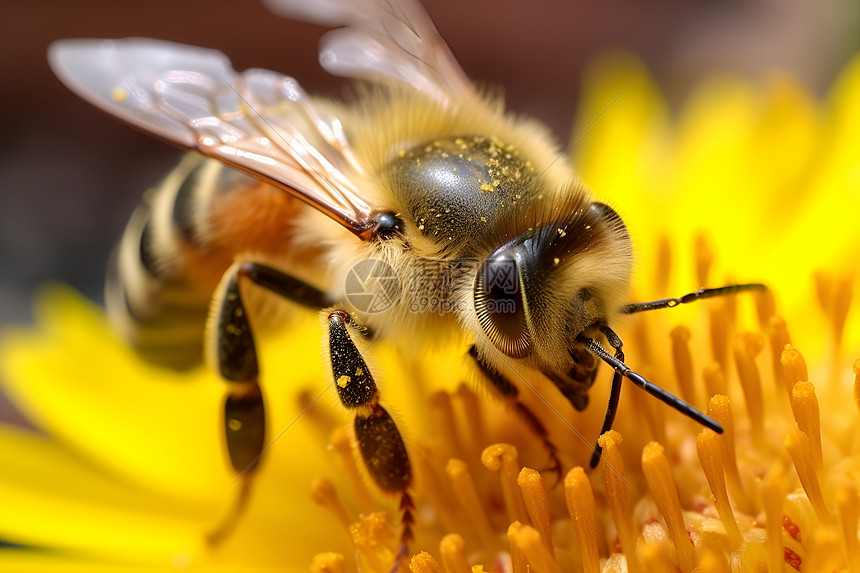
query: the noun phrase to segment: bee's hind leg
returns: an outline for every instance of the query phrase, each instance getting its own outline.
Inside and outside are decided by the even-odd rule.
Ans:
[[[561,483],[563,470],[561,461],[556,447],[549,438],[549,434],[544,425],[530,409],[518,399],[519,391],[517,387],[490,365],[479,358],[476,346],[472,345],[467,353],[474,360],[483,375],[482,378],[498,396],[510,404],[515,413],[523,420],[537,437],[541,439],[550,459],[550,466],[544,470],[553,473],[556,477],[556,483]]]
[[[354,430],[360,455],[371,478],[383,492],[400,495],[400,508],[402,515],[401,547],[395,560],[394,569],[398,568],[401,561],[407,553],[406,546],[413,538],[414,506],[409,490],[412,480],[412,469],[402,437],[392,417],[379,403],[379,393],[371,373],[353,339],[353,334],[358,332],[349,314],[341,310],[333,310],[328,313],[328,338],[330,362],[333,378],[341,403],[354,414]]]
[[[206,537],[211,546],[219,545],[234,528],[246,506],[249,496],[251,479],[264,452],[265,432],[265,413],[262,393],[258,382],[259,370],[255,341],[240,287],[240,279],[248,279],[252,282],[301,305],[318,309],[331,304],[321,291],[273,268],[250,262],[233,264],[225,274],[213,299],[212,319],[208,329],[207,348],[218,373],[228,386],[228,394],[224,404],[223,420],[227,449],[231,465],[236,474],[240,490],[229,512]]]

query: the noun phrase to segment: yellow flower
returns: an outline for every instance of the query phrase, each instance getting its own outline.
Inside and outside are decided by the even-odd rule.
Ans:
[[[671,118],[657,90],[637,63],[619,56],[597,66],[588,81],[578,126],[580,132],[629,84],[630,88],[576,144],[574,160],[587,184],[622,214],[640,251],[635,290],[639,300],[682,294],[702,285],[762,279],[773,288],[768,294],[715,300],[630,318],[623,326],[628,362],[643,374],[712,415],[727,431],[719,437],[629,386],[625,388],[614,431],[603,435],[604,459],[594,472],[584,468],[602,419],[611,374],[602,369],[586,412],[577,412],[550,387],[523,392],[523,400],[543,422],[568,472],[558,484],[553,474],[537,472],[548,464],[546,445],[513,412],[473,390],[459,349],[443,349],[404,365],[383,340],[372,351],[386,381],[383,397],[403,429],[415,470],[416,538],[399,562],[397,503],[372,487],[352,452],[348,421],[322,374],[317,318],[311,314],[288,330],[262,340],[263,386],[269,410],[270,444],[253,478],[233,476],[223,450],[220,412],[225,389],[206,368],[182,375],[148,366],[113,338],[101,311],[64,287],[52,287],[39,297],[37,328],[6,331],[0,342],[0,365],[7,392],[43,434],[1,425],[0,539],[15,545],[0,552],[2,570],[98,570],[133,569],[386,571],[396,562],[417,572],[445,571],[588,571],[816,571],[860,568],[858,537],[860,477],[859,363],[860,321],[848,319],[860,244],[855,226],[860,196],[860,58],[847,67],[826,104],[819,104],[789,78],[776,77],[762,89],[727,77],[702,86],[677,119]],[[231,513],[246,491],[250,501],[240,516]]]

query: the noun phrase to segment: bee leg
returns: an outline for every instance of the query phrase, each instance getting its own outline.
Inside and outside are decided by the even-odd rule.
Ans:
[[[217,545],[230,533],[247,504],[250,479],[254,474],[264,446],[265,428],[265,417],[263,400],[258,381],[259,370],[254,339],[239,287],[239,275],[234,266],[226,275],[219,290],[220,296],[214,303],[214,356],[218,373],[228,385],[228,393],[224,406],[224,429],[228,453],[231,465],[242,481],[241,490],[233,507],[218,527],[207,536],[210,545]]]
[[[352,320],[344,310],[334,310],[328,316],[330,362],[334,381],[341,403],[354,413],[354,430],[360,455],[370,476],[379,488],[385,492],[400,495],[400,509],[402,513],[401,547],[395,566],[399,566],[399,562],[406,553],[405,547],[413,539],[414,506],[409,490],[412,480],[412,471],[406,448],[401,435],[392,417],[379,403],[378,389],[368,368],[352,338],[349,326]]]
[[[221,522],[207,537],[209,545],[217,545],[230,533],[247,505],[252,477],[256,470],[264,449],[265,433],[265,414],[263,398],[258,382],[259,370],[255,341],[240,289],[240,279],[247,279],[294,302],[317,309],[330,303],[322,292],[273,268],[254,263],[244,262],[232,266],[225,274],[213,303],[212,336],[209,341],[218,373],[228,386],[228,393],[224,406],[224,429],[228,454],[232,468],[239,477],[241,489],[231,509]]]
[[[527,425],[536,436],[541,439],[550,459],[550,466],[544,470],[555,474],[558,484],[562,479],[562,466],[556,446],[550,441],[548,432],[543,424],[531,410],[518,399],[519,389],[491,366],[480,359],[478,355],[476,346],[472,345],[467,353],[475,362],[483,375],[483,380],[494,390],[497,395],[510,404],[514,411]]]
[[[623,375],[616,370],[614,373],[606,412],[600,432],[597,436],[600,436],[611,429],[616,415],[620,397]],[[599,328],[607,338],[608,343],[615,351],[615,357],[622,362],[626,359],[622,350],[623,343],[620,337],[613,331],[609,327],[605,325]],[[598,464],[602,453],[602,447],[596,442],[590,462],[590,466],[593,470]]]

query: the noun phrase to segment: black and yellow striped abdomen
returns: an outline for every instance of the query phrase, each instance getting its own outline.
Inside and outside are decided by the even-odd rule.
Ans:
[[[192,367],[202,362],[205,330],[212,294],[225,271],[243,253],[260,253],[267,258],[280,258],[289,250],[290,220],[298,206],[288,195],[218,162],[190,152],[159,185],[145,194],[143,203],[135,210],[109,264],[106,283],[106,304],[111,321],[130,345],[149,361],[158,365],[181,369]]]

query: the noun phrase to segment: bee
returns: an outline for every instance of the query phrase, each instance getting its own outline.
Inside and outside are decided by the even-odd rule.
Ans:
[[[506,113],[501,103],[473,86],[417,1],[339,0],[310,5],[300,0],[267,0],[275,12],[339,28],[323,37],[319,62],[329,73],[364,81],[350,104],[308,96],[294,78],[254,68],[238,74],[220,52],[155,40],[63,40],[51,46],[49,56],[54,71],[72,90],[117,118],[191,152],[133,214],[109,270],[105,299],[110,317],[131,344],[153,363],[176,368],[194,367],[205,356],[228,388],[223,415],[226,447],[233,469],[249,483],[264,450],[266,426],[255,339],[262,322],[278,320],[266,298],[273,295],[320,312],[328,374],[342,404],[352,413],[357,450],[372,481],[383,491],[401,496],[403,544],[411,539],[414,506],[410,496],[413,472],[401,432],[381,401],[377,384],[362,355],[368,338],[389,338],[408,355],[436,342],[440,332],[450,333],[494,393],[510,404],[544,442],[554,470],[560,473],[560,461],[541,421],[517,398],[526,380],[542,375],[578,410],[585,409],[599,362],[607,363],[615,373],[602,432],[611,429],[624,378],[710,429],[723,431],[715,421],[627,367],[621,339],[611,327],[619,316],[762,287],[758,283],[700,290],[682,297],[628,304],[633,259],[630,237],[620,216],[609,206],[596,200],[576,177],[544,125]],[[590,465],[598,463],[601,448],[595,446]]]

